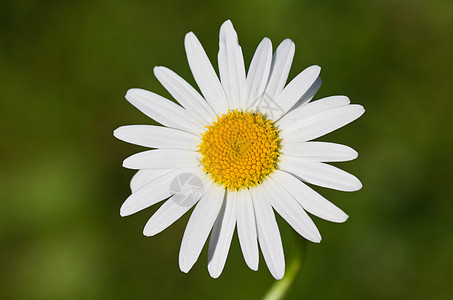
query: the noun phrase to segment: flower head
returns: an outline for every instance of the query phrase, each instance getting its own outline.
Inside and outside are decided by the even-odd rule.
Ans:
[[[356,177],[326,163],[352,160],[357,157],[357,152],[346,146],[332,143],[311,141],[354,121],[364,113],[363,106],[351,104],[346,96],[333,96],[310,102],[321,85],[319,66],[312,66],[304,70],[285,86],[295,50],[294,42],[285,39],[272,54],[271,41],[266,38],[259,44],[246,75],[242,53],[232,22],[227,21],[221,26],[218,59],[220,80],[196,36],[191,32],[186,35],[185,46],[190,68],[202,95],[174,72],[164,67],[155,67],[154,72],[158,79],[180,105],[151,92],[134,88],[127,92],[126,99],[148,116],[164,126],[140,125],[123,126],[115,130],[114,135],[121,140],[154,149],[132,155],[123,162],[124,167],[138,170],[131,182],[132,193],[121,207],[121,216],[127,216],[167,199],[149,220],[144,229],[145,236],[152,236],[162,231],[195,206],[184,233],[179,256],[180,269],[187,273],[197,260],[209,235],[208,270],[214,279],[221,274],[227,257],[233,233],[236,226],[245,261],[251,269],[258,270],[258,242],[271,274],[278,280],[284,276],[285,264],[282,243],[274,212],[279,213],[300,235],[313,242],[321,242],[320,232],[306,212],[333,222],[344,222],[349,216],[308,186],[306,183],[343,191],[357,191],[363,186]]]

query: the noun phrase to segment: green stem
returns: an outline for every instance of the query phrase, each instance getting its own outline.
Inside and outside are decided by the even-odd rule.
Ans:
[[[298,238],[301,240],[296,241],[296,246],[294,250],[294,256],[285,275],[281,280],[275,281],[267,293],[262,300],[277,300],[284,299],[301,267],[304,256],[306,252],[307,240]]]

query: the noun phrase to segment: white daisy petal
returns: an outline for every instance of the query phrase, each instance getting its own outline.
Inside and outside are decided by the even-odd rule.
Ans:
[[[193,198],[187,199],[187,195],[183,194],[175,194],[162,205],[153,215],[148,221],[145,226],[143,230],[143,234],[147,236],[152,236],[157,234],[172,224],[181,217],[198,202],[199,198]]]
[[[339,144],[326,142],[304,142],[300,143],[286,143],[282,146],[281,153],[287,155],[300,157],[307,161],[330,162],[335,162],[348,161],[357,158],[358,154],[355,150],[347,146]]]
[[[166,127],[149,125],[129,125],[117,128],[114,132],[114,136],[119,139],[126,142],[142,146],[153,148],[159,148],[182,149],[191,150],[195,149],[200,142],[200,137],[190,133],[176,129]]]
[[[216,114],[220,115],[228,111],[228,104],[225,93],[217,75],[210,62],[202,46],[195,35],[190,31],[185,38],[185,46],[188,62],[193,75],[204,97],[213,109]]]
[[[272,112],[272,116],[274,120],[278,119],[292,108],[307,92],[313,84],[314,84],[320,73],[321,69],[319,66],[315,65],[307,68],[296,76],[283,90],[282,92],[275,97],[275,105],[277,105],[279,109]]]
[[[231,192],[226,195],[221,211],[218,216],[213,228],[209,242],[208,261],[208,269],[211,277],[218,278],[223,270],[227,257],[236,224],[236,214],[237,192]]]
[[[143,170],[138,170],[135,175],[131,178],[130,186],[132,193],[136,192],[136,191],[155,179],[161,176],[174,170],[175,169],[141,169]]]
[[[264,38],[257,48],[251,62],[248,72],[246,82],[246,95],[245,100],[243,104],[243,109],[251,110],[255,110],[261,99],[263,95],[269,76],[272,59],[272,45],[270,39]]]
[[[322,80],[319,76],[308,90],[301,98],[296,104],[293,109],[293,110],[308,103],[308,102],[312,100],[312,99],[315,95],[321,86],[322,84]]]
[[[289,133],[282,129],[282,138],[287,140],[287,142],[292,141],[308,141],[322,136],[346,125],[360,117],[365,111],[361,105],[348,105],[327,110],[306,118],[297,123],[298,129]]]
[[[196,166],[200,164],[200,157],[199,153],[195,151],[191,151],[176,149],[157,149],[155,150],[151,150],[140,152],[128,157],[123,162],[123,167],[131,169],[174,169],[181,168],[192,167]]]
[[[331,96],[307,104],[299,107],[291,111],[284,116],[279,120],[276,123],[280,130],[283,130],[288,133],[292,131],[297,130],[298,122],[302,121],[306,118],[312,115],[328,110],[332,108],[344,106],[349,104],[350,102],[349,98],[345,96]]]
[[[175,194],[161,206],[153,215],[146,224],[143,232],[145,236],[152,236],[162,231],[175,222],[200,200],[204,193],[204,187],[211,185],[209,177],[202,173],[202,169],[198,168],[195,172],[183,174],[175,178],[179,181],[171,185],[169,189]],[[184,182],[180,182],[183,178]]]
[[[184,108],[161,96],[142,89],[129,89],[126,94],[125,98],[146,115],[163,125],[169,127],[176,128],[181,130],[199,134],[204,131],[202,125],[197,120],[190,116]]]
[[[276,170],[272,175],[273,179],[286,189],[299,203],[305,210],[312,214],[328,221],[340,223],[346,221],[349,216],[329,201],[295,177],[287,172]]]
[[[270,75],[265,91],[265,98],[273,100],[282,91],[285,84],[287,80],[290,69],[294,55],[295,51],[295,46],[293,42],[289,39],[285,39],[277,48],[273,56],[271,66]]]
[[[192,267],[198,258],[205,242],[221,208],[225,193],[224,189],[212,184],[206,193],[196,206],[189,220],[185,230],[181,245],[179,256],[179,264],[181,271],[187,273]]]
[[[153,215],[146,224],[143,233],[146,236],[153,236],[159,233],[165,229],[172,224],[188,211],[195,203],[189,206],[180,205],[180,199],[179,195],[174,195],[161,206]],[[175,197],[176,199],[172,199]]]
[[[279,279],[283,278],[285,270],[285,262],[282,243],[280,234],[276,220],[271,206],[268,201],[267,196],[260,185],[259,185],[250,189],[255,213],[258,237],[259,242],[264,258],[269,269],[274,278]]]
[[[292,173],[304,181],[316,185],[342,191],[356,191],[362,188],[362,183],[354,176],[340,169],[330,165],[318,162],[305,161],[297,157],[282,156],[279,165],[279,169]]]
[[[222,24],[220,30],[218,59],[220,79],[231,108],[240,108],[243,96],[244,96],[246,79],[244,62],[241,48],[238,42],[238,38],[230,19]]]
[[[238,197],[237,202],[237,229],[239,240],[243,254],[245,260],[247,264],[251,269],[256,271],[258,269],[259,259],[259,253],[258,248],[256,227],[254,210],[253,205],[252,199],[250,193],[248,189],[244,189],[237,192]]]
[[[121,207],[120,212],[120,216],[125,216],[130,215],[135,213],[159,202],[171,196],[170,185],[173,180],[179,175],[185,173],[192,173],[197,171],[197,168],[184,168],[182,169],[174,170],[156,178],[143,187],[139,189],[134,193],[127,198]]]
[[[262,187],[267,196],[267,198],[272,206],[288,223],[298,233],[305,238],[313,242],[318,243],[321,241],[321,236],[316,226],[304,210],[290,193],[289,193],[270,176],[270,178],[261,184]]]
[[[216,115],[210,106],[202,96],[188,83],[173,71],[165,67],[154,67],[154,73],[156,77],[167,90],[183,107],[204,124],[208,124],[216,119]]]

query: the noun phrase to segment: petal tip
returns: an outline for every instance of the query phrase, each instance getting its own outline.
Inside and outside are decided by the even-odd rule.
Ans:
[[[351,160],[353,160],[357,158],[358,158],[359,154],[357,151],[351,148]]]
[[[146,227],[143,230],[143,235],[147,237],[150,237],[155,235],[157,233],[155,232],[150,228],[148,226],[144,226]]]
[[[125,98],[129,101],[130,101],[130,97],[132,93],[133,95],[133,91],[132,90],[134,89],[131,89],[127,90],[127,91],[125,95]]]
[[[303,71],[306,75],[307,76],[313,77],[313,84],[319,76],[321,71],[321,67],[318,65],[312,65],[308,67]]]
[[[132,88],[127,91],[125,96],[126,100],[133,104],[139,102],[140,102],[139,97],[140,96],[144,94],[145,90],[138,88]]]
[[[348,189],[344,191],[350,192],[354,192],[359,190],[363,188],[363,185],[359,179],[355,177],[355,181],[351,183],[351,185],[349,189]]]
[[[213,279],[217,279],[221,274],[221,270],[220,272],[215,268],[210,266],[212,265],[208,264],[208,271],[210,275]]]
[[[314,243],[320,243],[322,239],[321,235],[320,235],[319,231],[315,232],[311,232],[310,235],[306,236],[306,238],[310,241]]]
[[[345,212],[343,216],[342,217],[341,219],[340,217],[339,223],[343,223],[347,221],[349,217],[349,214],[348,216]]]
[[[359,190],[363,188],[363,186],[362,182],[358,179],[357,178],[357,183],[356,184],[357,190]]]
[[[160,66],[155,66],[153,69],[153,71],[156,77],[157,77],[157,74],[161,73],[164,69],[166,67]]]
[[[191,31],[187,33],[186,33],[185,37],[185,41],[186,43],[190,41],[191,40],[196,39],[196,38],[195,34]]]
[[[118,127],[120,128],[117,128],[113,131],[113,135],[115,138],[120,139],[119,135],[120,136],[121,129],[119,129],[122,127]]]
[[[125,159],[124,159],[122,163],[122,167],[129,169],[131,168],[130,161],[130,157],[129,157]]]
[[[289,46],[295,46],[295,43],[289,38],[285,38],[287,39],[284,39],[281,43],[282,46],[286,45]]]
[[[317,65],[312,65],[307,68],[311,69],[316,70],[321,70],[321,66]]]
[[[180,270],[184,273],[188,273],[190,271],[191,267],[190,265],[185,262],[180,260],[179,263]]]
[[[125,204],[125,203],[121,206],[120,211],[120,215],[121,217],[125,217],[131,215],[131,213]]]
[[[233,25],[231,20],[229,19],[228,19],[222,23],[221,27],[226,26],[231,26],[232,28]]]
[[[282,273],[274,274],[272,274],[273,276],[276,280],[281,280],[284,276],[284,270]]]
[[[357,190],[359,190],[363,188],[363,186],[361,182],[359,180],[359,185]]]
[[[357,118],[364,114],[365,110],[363,106],[359,104],[352,104],[349,106],[353,106],[357,112],[358,116]]]
[[[247,264],[250,269],[254,271],[258,271],[258,261],[257,263]]]
[[[271,38],[265,37],[264,37],[262,41],[262,43],[272,44],[271,40],[269,39]]]
[[[127,90],[126,95],[126,96],[130,95],[134,95],[139,93],[139,92],[143,90],[139,88],[131,88]]]

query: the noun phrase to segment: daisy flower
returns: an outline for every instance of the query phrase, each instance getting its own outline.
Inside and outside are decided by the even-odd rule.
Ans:
[[[316,226],[307,213],[332,222],[344,222],[349,216],[312,189],[308,184],[344,191],[357,191],[363,186],[355,176],[326,163],[353,160],[359,155],[349,146],[326,142],[312,141],[353,121],[365,113],[362,106],[354,104],[345,96],[333,96],[310,102],[321,85],[320,66],[311,66],[301,72],[285,86],[295,50],[294,42],[285,39],[272,54],[271,40],[264,38],[257,48],[247,73],[237,35],[230,20],[221,25],[218,58],[219,78],[197,37],[190,31],[185,37],[185,48],[190,68],[201,94],[173,71],[164,67],[154,67],[155,76],[180,105],[149,91],[131,88],[124,97],[142,112],[164,126],[142,125],[121,126],[114,131],[114,136],[123,141],[154,149],[135,154],[125,159],[122,166],[138,171],[131,180],[131,193],[120,209],[121,216],[128,216],[157,203],[166,200],[148,221],[143,232],[145,236],[153,236],[169,226],[194,207],[183,236],[179,256],[179,267],[184,272],[188,272],[197,260],[209,235],[208,269],[211,276],[216,279],[224,268],[233,234],[236,227],[245,262],[253,270],[258,270],[259,256],[258,244],[270,272],[276,279],[282,279],[285,271],[285,261],[281,238],[274,211],[281,215],[295,231],[308,240],[319,244],[321,236]]]

